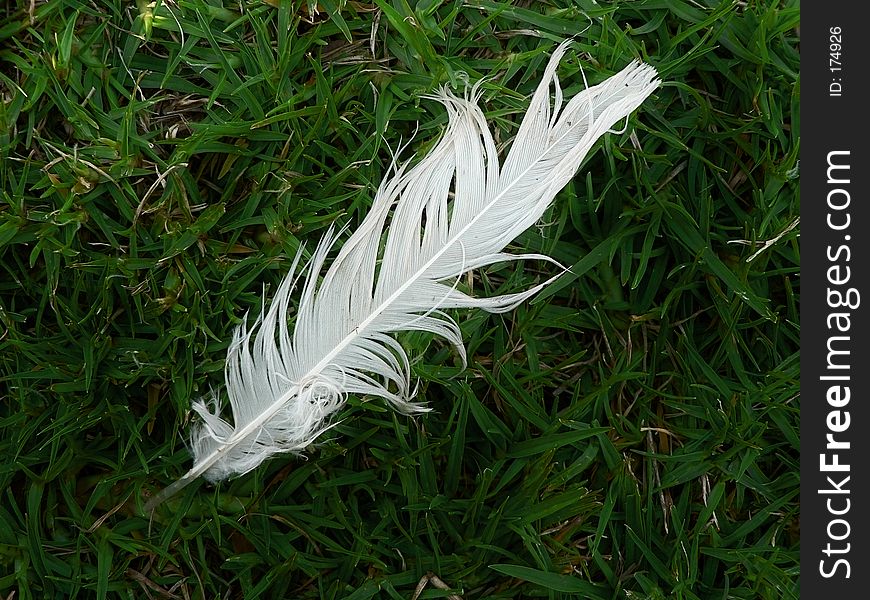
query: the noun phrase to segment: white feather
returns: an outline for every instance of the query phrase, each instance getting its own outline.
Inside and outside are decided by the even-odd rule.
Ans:
[[[378,189],[369,213],[341,248],[335,260],[322,276],[326,259],[341,233],[329,229],[302,273],[298,273],[301,250],[267,311],[250,327],[238,327],[228,351],[225,372],[233,425],[222,418],[219,398],[192,404],[200,419],[192,435],[193,469],[150,501],[150,508],[201,475],[213,482],[248,472],[274,453],[302,451],[330,426],[330,418],[341,408],[348,393],[383,398],[404,414],[428,410],[414,402],[408,354],[391,335],[401,331],[426,331],[445,338],[466,359],[459,327],[444,309],[479,308],[493,312],[508,311],[546,286],[549,280],[520,293],[476,299],[456,289],[455,283],[464,272],[498,262],[529,258],[552,260],[545,256],[505,254],[504,247],[540,218],[556,194],[574,175],[596,140],[640,105],[660,85],[654,68],[636,61],[602,83],[579,93],[564,106],[555,70],[568,45],[555,49],[503,165],[499,165],[495,144],[478,104],[478,87],[471,89],[470,98],[459,98],[445,88],[436,97],[448,110],[449,125],[435,148],[413,168],[397,167]],[[292,292],[300,282],[302,288],[292,333],[287,322]],[[551,106],[551,91],[555,92],[555,106]]]

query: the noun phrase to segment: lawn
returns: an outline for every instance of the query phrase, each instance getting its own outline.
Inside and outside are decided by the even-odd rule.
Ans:
[[[799,10],[797,2],[551,0],[546,2],[460,1],[220,0],[12,0],[0,10],[0,596],[7,598],[348,599],[781,599],[799,595]],[[444,84],[457,91],[484,78],[480,103],[504,156],[551,53],[568,37],[574,40],[558,72],[567,99],[639,59],[656,66],[664,84],[616,132],[604,135],[540,222],[512,242],[509,251],[545,253],[571,269],[530,301],[505,314],[455,310],[469,357],[465,368],[452,345],[421,332],[396,336],[412,357],[418,396],[433,412],[409,418],[373,398],[350,396],[335,425],[301,456],[281,455],[240,477],[219,484],[193,483],[146,516],[143,503],[188,471],[191,402],[223,387],[223,366],[234,328],[262,313],[303,243],[307,257],[331,224],[358,225],[394,158],[411,165],[433,147],[448,121],[445,109],[430,97]],[[457,284],[476,297],[521,291],[559,272],[546,261],[520,261],[477,270]]]

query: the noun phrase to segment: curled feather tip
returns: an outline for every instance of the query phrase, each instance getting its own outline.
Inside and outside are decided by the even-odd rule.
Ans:
[[[464,293],[454,284],[463,273],[494,263],[522,259],[554,260],[539,254],[514,255],[503,252],[506,246],[541,217],[555,196],[574,175],[595,141],[635,110],[661,84],[653,67],[636,61],[602,83],[585,89],[565,104],[555,71],[568,46],[565,42],[555,49],[504,162],[500,163],[486,119],[477,104],[476,89],[462,99],[444,87],[435,98],[447,108],[449,122],[436,147],[413,167],[397,166],[378,188],[371,209],[326,270],[325,261],[341,232],[329,229],[300,273],[301,249],[268,309],[250,328],[242,325],[235,331],[225,365],[226,388],[233,419],[232,425],[223,418],[219,397],[193,403],[198,419],[190,438],[194,464],[187,474],[153,498],[145,508],[149,510],[200,476],[214,482],[250,471],[275,453],[299,453],[327,429],[349,393],[381,397],[402,413],[425,412],[427,408],[413,402],[409,356],[392,334],[402,331],[426,331],[448,340],[466,359],[459,326],[444,310],[477,307],[494,313],[510,310],[542,289],[559,275],[520,293],[478,299]],[[292,331],[287,319],[295,289],[301,287]]]

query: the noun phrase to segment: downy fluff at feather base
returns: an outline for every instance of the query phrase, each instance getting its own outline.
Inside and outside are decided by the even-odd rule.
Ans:
[[[536,254],[514,255],[503,252],[507,245],[540,218],[555,196],[574,175],[595,141],[637,108],[660,84],[654,67],[635,61],[602,83],[581,91],[565,105],[555,71],[568,46],[565,42],[555,49],[503,164],[499,163],[495,143],[478,103],[479,89],[476,85],[464,99],[443,88],[435,98],[446,107],[450,120],[438,144],[413,167],[395,165],[378,189],[369,213],[342,246],[327,270],[326,258],[343,232],[329,229],[301,271],[301,249],[268,309],[251,327],[239,326],[229,347],[225,369],[227,394],[232,409],[232,424],[222,418],[219,397],[192,404],[199,418],[192,433],[193,468],[149,502],[149,509],[200,475],[213,482],[250,471],[274,453],[301,452],[330,426],[330,418],[341,408],[348,393],[380,397],[405,414],[428,410],[413,401],[409,356],[392,334],[402,331],[425,331],[447,339],[465,360],[465,352],[458,324],[444,311],[449,309],[480,308],[492,312],[508,311],[546,286],[552,279],[519,293],[474,299],[456,288],[455,282],[463,273],[502,261],[550,258]],[[292,292],[301,286],[293,328],[288,323]]]

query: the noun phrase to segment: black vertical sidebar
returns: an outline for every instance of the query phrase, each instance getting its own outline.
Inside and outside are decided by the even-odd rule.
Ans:
[[[801,594],[803,598],[851,598],[866,595],[864,578],[870,576],[870,533],[866,525],[870,500],[865,490],[870,489],[870,403],[870,361],[868,319],[870,293],[867,284],[870,267],[870,215],[867,182],[870,178],[865,124],[870,101],[865,95],[864,82],[870,48],[861,3],[841,1],[804,3],[801,8],[801,263]]]

